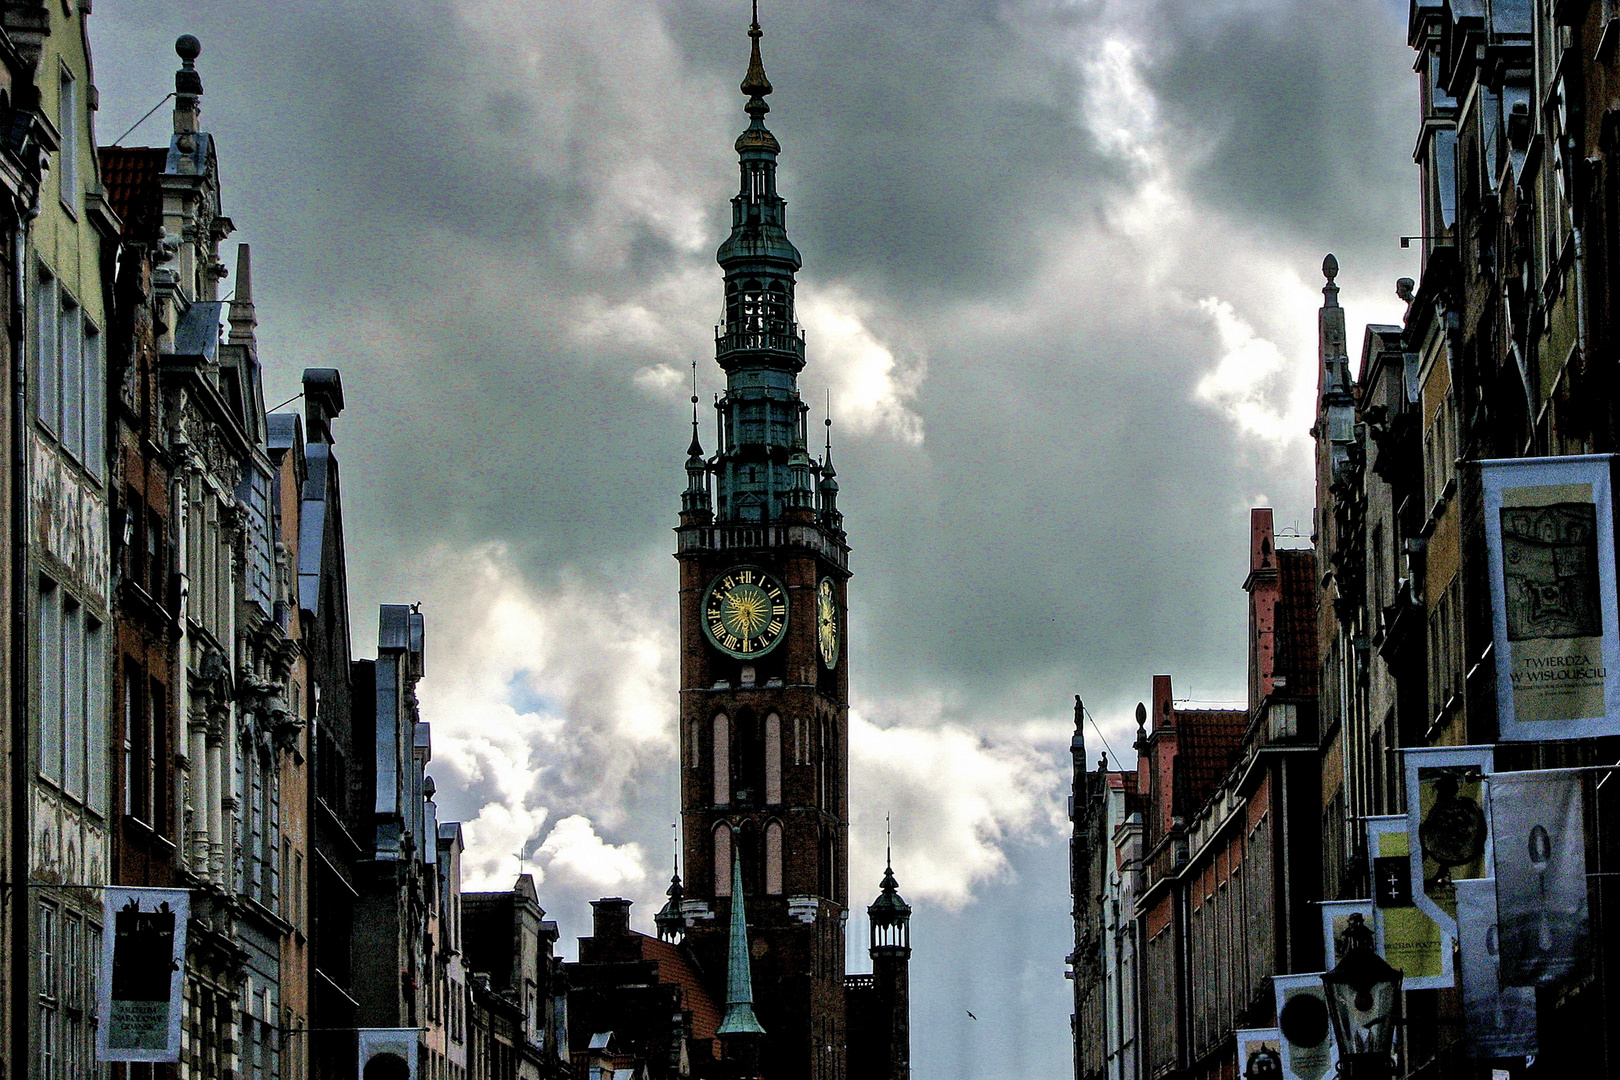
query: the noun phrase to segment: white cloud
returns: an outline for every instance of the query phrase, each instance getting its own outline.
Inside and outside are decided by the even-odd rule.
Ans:
[[[537,841],[541,866],[560,870],[564,884],[638,881],[639,846],[600,838],[595,829],[631,829],[631,794],[639,784],[666,771],[673,756],[675,693],[673,639],[659,596],[661,561],[619,569],[606,584],[566,574],[547,586],[535,586],[517,573],[511,551],[499,544],[462,552],[440,548],[421,566],[422,580],[434,583],[425,606],[429,630],[427,673],[420,688],[424,717],[433,725],[435,757],[429,769],[438,775],[442,817],[468,813],[466,871],[471,880],[509,884],[519,850],[533,859]],[[541,843],[541,830],[553,811],[564,815]]]
[[[648,876],[643,847],[634,841],[616,846],[605,841],[597,834],[588,817],[576,814],[559,820],[541,845],[538,853],[546,881],[554,886],[582,888],[595,895],[622,894],[646,884]]]
[[[895,344],[882,340],[870,325],[876,310],[843,284],[825,288],[800,287],[797,307],[819,370],[832,382],[834,421],[862,434],[883,434],[909,445],[920,445],[924,437],[923,421],[912,406],[927,372],[926,359],[914,350],[898,350]]]
[[[1287,357],[1276,344],[1258,335],[1252,326],[1237,314],[1231,303],[1208,296],[1197,303],[1200,310],[1212,320],[1222,351],[1217,365],[1198,382],[1195,392],[1198,398],[1222,409],[1241,430],[1279,444],[1302,440],[1308,425],[1309,400],[1302,402],[1295,388],[1300,384]]]
[[[875,725],[854,709],[850,710],[852,903],[862,904],[865,893],[874,892],[882,866],[876,861],[883,851],[884,813],[891,815],[897,876],[907,900],[929,902],[955,911],[968,901],[977,885],[1008,872],[1007,841],[1034,837],[1061,824],[1056,786],[1062,782],[1049,749],[1034,728],[1023,727],[984,735],[961,723]],[[895,711],[917,714],[903,705]]]

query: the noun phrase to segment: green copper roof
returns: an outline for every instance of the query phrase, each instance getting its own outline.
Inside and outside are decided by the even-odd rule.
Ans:
[[[740,864],[740,857],[734,857],[732,863],[732,898],[726,1001],[726,1012],[716,1035],[765,1034],[752,1009],[751,964]]]

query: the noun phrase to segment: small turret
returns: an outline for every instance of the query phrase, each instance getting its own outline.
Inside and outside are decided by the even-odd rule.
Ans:
[[[886,850],[886,865],[878,897],[867,909],[870,928],[870,948],[878,1015],[870,1019],[878,1034],[874,1048],[880,1057],[871,1064],[871,1075],[887,1080],[909,1080],[910,1035],[909,1030],[909,963],[911,951],[909,922],[912,910],[900,894],[892,866],[892,850]]]
[[[691,400],[693,405],[692,436],[687,452],[686,471],[688,478],[688,485],[682,497],[682,517],[693,524],[707,524],[712,518],[712,506],[708,481],[709,473],[708,466],[704,458],[698,430],[697,407],[698,397],[694,394]]]
[[[668,900],[655,916],[655,923],[659,939],[676,945],[685,939],[686,922],[682,906],[684,898],[684,890],[677,866],[666,893]]]

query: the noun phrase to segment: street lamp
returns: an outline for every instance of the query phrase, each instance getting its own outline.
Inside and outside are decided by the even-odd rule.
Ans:
[[[1345,946],[1342,958],[1336,967],[1322,976],[1343,1075],[1351,1080],[1388,1080],[1394,1032],[1398,1017],[1403,974],[1375,953],[1372,931],[1360,914],[1353,914],[1341,938]]]

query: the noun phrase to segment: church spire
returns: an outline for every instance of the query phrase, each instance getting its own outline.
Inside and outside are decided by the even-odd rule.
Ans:
[[[732,889],[725,1014],[716,1034],[721,1037],[759,1035],[766,1033],[754,1014],[750,955],[740,857],[732,859]]]

